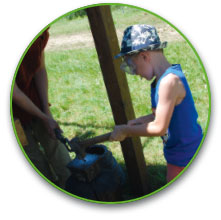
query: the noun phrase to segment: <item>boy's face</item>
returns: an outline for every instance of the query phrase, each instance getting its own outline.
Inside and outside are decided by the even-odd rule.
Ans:
[[[132,60],[132,56],[125,56],[124,58],[124,62],[122,63],[120,67],[123,71],[132,75],[136,75],[136,66],[133,62]]]
[[[148,80],[152,80],[153,76],[154,78],[153,72],[153,68],[152,68],[150,56],[148,52],[140,52],[140,53],[136,55],[131,57],[131,61],[132,61],[136,68],[136,75],[138,75],[142,77],[142,78],[146,78]]]

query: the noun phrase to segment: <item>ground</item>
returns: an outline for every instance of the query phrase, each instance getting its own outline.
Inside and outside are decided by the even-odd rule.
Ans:
[[[51,36],[49,42],[48,42],[46,50],[50,51],[57,50],[67,50],[79,48],[90,48],[92,47],[94,43],[92,35],[89,31],[84,33],[64,34],[61,35]],[[165,41],[171,42],[178,41],[182,41],[184,40],[182,36],[174,29],[169,25],[165,23],[164,25],[160,24],[156,26],[160,39],[162,39]],[[124,29],[117,29],[117,31],[118,39],[121,41],[123,34]]]

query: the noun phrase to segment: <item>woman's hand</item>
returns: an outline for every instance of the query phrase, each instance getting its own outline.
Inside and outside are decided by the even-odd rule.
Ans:
[[[123,141],[127,136],[127,125],[117,125],[119,126],[115,126],[114,130],[111,135],[109,140],[112,141]]]
[[[56,136],[54,130],[55,129],[57,128],[62,131],[59,126],[57,122],[50,116],[46,116],[45,118],[44,116],[43,122],[50,136],[54,139],[56,139]]]

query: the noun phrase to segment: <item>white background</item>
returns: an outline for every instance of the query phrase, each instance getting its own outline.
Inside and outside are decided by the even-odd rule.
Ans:
[[[139,219],[201,219],[220,219],[220,145],[219,141],[220,133],[220,100],[219,96],[220,88],[220,65],[221,37],[220,28],[221,12],[218,1],[197,1],[189,0],[181,1],[173,0],[161,1],[157,0],[147,1],[137,1],[129,0],[120,2],[138,6],[156,13],[172,23],[186,36],[195,47],[203,62],[207,72],[210,84],[212,97],[211,118],[207,136],[199,154],[186,173],[179,178],[176,182],[161,192],[143,200],[121,205],[107,205],[88,203],[71,197],[52,187],[35,172],[25,159],[16,141],[10,121],[10,87],[16,67],[22,54],[35,35],[45,26],[58,17],[74,9],[99,2],[86,0],[76,1],[67,0],[59,1],[52,1],[40,0],[36,1],[24,0],[16,1],[9,0],[1,2],[0,11],[0,58],[1,78],[0,82],[1,96],[1,121],[0,171],[1,176],[0,195],[1,204],[0,219],[7,219],[63,219],[86,219],[90,218],[97,219]],[[119,3],[118,1],[110,1]]]

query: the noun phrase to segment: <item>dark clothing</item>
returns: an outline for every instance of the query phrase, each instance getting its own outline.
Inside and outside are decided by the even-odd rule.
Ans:
[[[22,92],[39,108],[42,110],[41,108],[41,104],[39,96],[35,85],[35,81],[34,78],[35,74],[39,68],[41,63],[41,59],[42,53],[47,43],[49,38],[49,33],[47,29],[46,31],[41,34],[35,41],[29,49],[25,55],[21,63],[17,73],[16,80],[17,85]],[[31,121],[33,117],[29,114],[20,108],[20,107],[13,103],[12,110],[13,108],[13,113],[14,117],[19,118],[21,122],[23,125]]]
[[[67,150],[63,144],[56,139],[52,139],[49,135],[47,130],[45,126],[40,119],[31,115],[27,112],[22,109],[13,102],[13,112],[14,118],[16,117],[20,119],[21,123],[24,128],[24,131],[28,141],[28,146],[24,146],[24,150],[28,157],[30,161],[36,168],[42,174],[49,180],[59,185],[60,187],[64,188],[66,179],[70,176],[70,172],[66,166],[71,160],[70,156]],[[35,75],[41,66],[41,61],[44,49],[50,36],[47,29],[41,36],[37,38],[25,55],[18,70],[16,78],[16,82],[20,90],[42,111],[41,101],[35,83]]]

